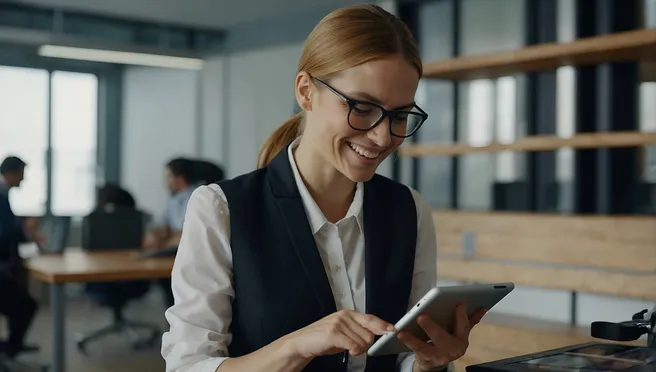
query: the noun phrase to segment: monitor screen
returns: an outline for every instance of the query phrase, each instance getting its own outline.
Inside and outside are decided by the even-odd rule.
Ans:
[[[556,371],[619,371],[634,367],[648,364],[656,362],[656,349],[626,345],[608,344],[597,344],[568,351],[564,353],[530,359],[515,363],[514,365],[530,369]]]

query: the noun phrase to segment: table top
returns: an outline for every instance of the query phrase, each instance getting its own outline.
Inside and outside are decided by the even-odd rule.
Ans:
[[[140,249],[130,250],[89,252],[81,250],[74,250],[68,249],[62,254],[46,254],[31,258],[26,263],[31,276],[38,280],[52,284],[60,283],[108,281],[115,281],[141,279],[153,279],[170,277],[174,261],[173,257],[139,258]]]

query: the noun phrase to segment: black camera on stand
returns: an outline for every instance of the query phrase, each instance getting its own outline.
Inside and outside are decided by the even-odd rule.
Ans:
[[[647,333],[648,337],[647,347],[656,349],[656,305],[651,311],[643,310],[633,315],[632,320],[617,323],[607,322],[593,322],[591,325],[591,336],[597,338],[616,341],[633,341],[638,339]]]

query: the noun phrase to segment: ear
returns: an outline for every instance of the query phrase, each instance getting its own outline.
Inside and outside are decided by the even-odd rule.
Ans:
[[[307,72],[302,71],[297,75],[295,83],[295,94],[297,102],[300,108],[306,111],[312,111],[312,93],[314,85],[311,77]]]

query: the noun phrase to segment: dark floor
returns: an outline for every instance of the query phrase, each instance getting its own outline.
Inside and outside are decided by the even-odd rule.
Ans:
[[[153,348],[148,350],[136,351],[131,349],[131,340],[128,335],[113,335],[89,345],[89,354],[85,355],[79,352],[76,347],[76,336],[82,333],[87,333],[111,323],[112,318],[110,310],[101,308],[87,300],[80,293],[79,288],[69,285],[66,317],[66,347],[67,357],[66,372],[123,372],[127,371],[150,372],[161,372],[165,370],[165,364],[160,354],[159,343]],[[28,338],[28,342],[40,345],[41,349],[38,354],[20,357],[25,363],[49,363],[52,346],[52,337],[49,305],[43,302]],[[134,302],[126,309],[126,318],[159,325],[162,332],[167,329],[164,315],[165,308],[159,287],[154,287],[148,296]],[[30,371],[38,369],[29,368],[20,370]]]

